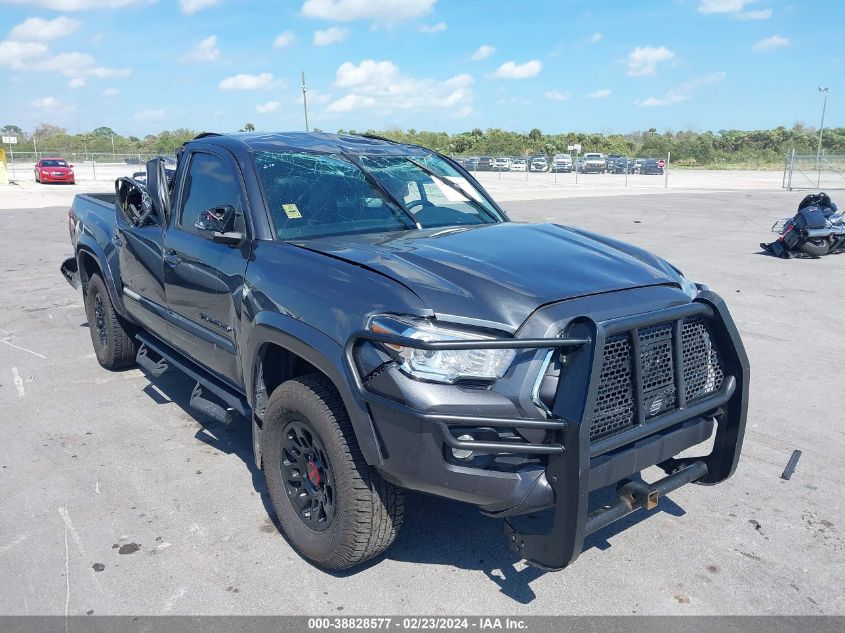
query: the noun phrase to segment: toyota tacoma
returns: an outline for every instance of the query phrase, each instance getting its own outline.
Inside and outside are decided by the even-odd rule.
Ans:
[[[179,370],[196,382],[190,405],[222,424],[244,419],[251,424],[255,462],[263,471],[280,527],[301,555],[326,570],[348,569],[382,553],[393,543],[403,518],[403,489],[420,491],[472,504],[489,516],[505,518],[506,538],[516,554],[538,568],[561,569],[576,560],[589,534],[634,511],[653,509],[664,495],[687,483],[716,484],[731,476],[737,466],[746,420],[749,368],[740,338],[722,299],[662,259],[632,246],[569,226],[514,223],[468,172],[451,159],[428,150],[369,136],[294,133],[202,135],[182,146],[173,172],[161,158],[148,162],[145,173],[117,180],[115,194],[77,195],[67,217],[74,255],[60,266],[69,283],[82,290],[95,356],[107,370],[138,365],[152,377]],[[553,516],[548,532],[520,531],[512,517],[542,510]],[[588,505],[591,491],[616,486],[615,502],[595,510]],[[649,484],[638,474],[655,465],[664,472]],[[699,457],[686,450],[700,444]]]

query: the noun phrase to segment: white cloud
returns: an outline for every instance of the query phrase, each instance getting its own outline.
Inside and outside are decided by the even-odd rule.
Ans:
[[[258,104],[256,107],[256,112],[260,114],[265,114],[270,113],[276,110],[280,105],[279,101],[269,101],[262,104]]]
[[[136,121],[143,122],[153,122],[165,120],[167,116],[164,109],[145,109],[135,113],[134,118]]]
[[[340,27],[331,27],[324,30],[315,30],[313,36],[313,44],[316,46],[324,46],[343,41],[348,34],[348,30]]]
[[[69,88],[76,89],[84,87],[87,83],[87,79],[84,77],[75,77],[70,80],[68,84]]]
[[[101,9],[115,9],[140,4],[151,4],[156,0],[1,0],[9,4],[27,5],[41,7],[56,11],[81,11]]]
[[[217,45],[217,35],[211,35],[201,41],[185,55],[184,60],[198,62],[213,62],[220,58],[220,51]]]
[[[305,0],[300,13],[306,17],[341,22],[359,20],[371,20],[377,25],[391,26],[403,21],[422,17],[430,13],[437,0]]]
[[[474,61],[478,61],[483,60],[491,56],[495,51],[495,47],[488,45],[482,45],[472,53],[471,58]]]
[[[97,65],[96,59],[88,53],[74,52],[63,52],[49,58],[39,61],[32,66],[33,70],[58,72],[69,78],[80,77],[112,78],[121,77],[129,77],[132,72],[130,68],[111,68]]]
[[[284,31],[277,36],[274,41],[273,46],[276,48],[283,48],[289,46],[293,44],[295,40],[295,34],[291,31]]]
[[[118,89],[114,88],[106,88],[108,89],[104,89],[101,93],[103,97],[110,98],[117,96],[120,92]]]
[[[745,11],[745,7],[756,2],[756,0],[701,0],[697,10],[703,14],[727,14],[735,19],[742,20],[763,20],[771,18],[772,13],[772,8]]]
[[[598,43],[603,37],[602,33],[600,32],[595,32],[590,38],[590,42],[594,43]]]
[[[376,101],[373,97],[369,97],[353,94],[349,94],[329,104],[326,111],[336,113],[343,113],[362,108],[370,108],[376,105]]]
[[[658,63],[672,60],[675,56],[674,52],[664,46],[656,47],[646,46],[644,47],[636,47],[628,54],[628,75],[633,76],[645,76],[654,74]]]
[[[441,21],[434,24],[425,24],[420,27],[420,31],[427,34],[435,34],[444,31],[448,28],[447,23],[443,21]]]
[[[569,92],[565,92],[555,89],[545,92],[546,98],[556,101],[565,101],[571,98],[571,94]]]
[[[36,108],[45,110],[56,109],[59,105],[59,101],[54,97],[50,96],[46,96],[32,101],[31,105]]]
[[[488,76],[501,79],[523,79],[537,76],[542,71],[542,63],[537,60],[532,60],[521,64],[511,61],[506,62],[500,66],[497,70]]]
[[[225,78],[219,82],[218,88],[223,91],[237,91],[260,90],[267,89],[273,86],[275,82],[273,74],[269,73],[262,73],[257,75],[245,74],[240,74]]]
[[[738,20],[765,20],[771,18],[773,11],[769,7],[769,9],[740,12],[734,15],[733,17]]]
[[[704,86],[710,85],[721,82],[726,76],[724,72],[716,72],[705,76],[694,79],[668,91],[663,97],[651,97],[635,100],[634,104],[640,107],[659,107],[672,105],[689,100],[693,92]]]
[[[0,68],[15,70],[50,72],[57,72],[68,78],[75,78],[94,77],[98,78],[115,77],[128,77],[132,72],[130,68],[111,68],[99,66],[95,58],[88,53],[74,52],[65,52],[52,55],[45,44],[38,42],[1,41],[0,46]],[[76,81],[71,87],[79,87],[84,84]]]
[[[790,45],[790,39],[778,35],[775,35],[765,38],[759,41],[754,45],[753,50],[757,52],[761,52],[783,47],[786,47]]]
[[[419,79],[403,75],[398,67],[391,61],[364,60],[357,65],[351,62],[342,63],[337,70],[335,85],[348,90],[348,93],[328,104],[326,111],[332,113],[342,113],[364,109],[375,109],[385,113],[407,110],[428,110],[433,108],[448,110],[457,116],[464,116],[471,111],[470,107],[473,99],[472,85],[474,81],[470,75],[461,74],[442,81],[428,78]]]
[[[612,94],[612,89],[599,89],[586,94],[587,98],[599,99],[606,98]]]
[[[220,5],[220,0],[179,0],[180,8],[183,14],[188,15],[216,6]]]
[[[31,68],[32,63],[46,55],[49,51],[45,44],[33,42],[0,41],[0,68],[6,68],[14,70],[23,70]]]
[[[82,23],[78,20],[72,19],[64,16],[60,16],[52,20],[48,20],[36,17],[27,18],[24,22],[13,27],[8,36],[8,40],[25,41],[46,41],[67,36],[76,31]]]

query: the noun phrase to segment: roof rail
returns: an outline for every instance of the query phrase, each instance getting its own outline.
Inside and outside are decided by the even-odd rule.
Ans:
[[[376,140],[380,140],[386,142],[394,144],[400,144],[399,142],[385,137],[383,136],[371,133],[362,133],[357,135],[359,136]]]
[[[221,133],[211,132],[202,132],[194,137],[192,140],[196,140],[204,138],[211,137],[222,136],[222,134]]]

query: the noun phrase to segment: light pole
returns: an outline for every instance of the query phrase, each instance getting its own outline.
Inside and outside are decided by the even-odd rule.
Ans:
[[[306,95],[307,87],[306,89],[305,76],[304,71],[302,71],[302,79],[301,86],[303,98],[303,102],[305,122],[305,131],[309,132],[308,116],[307,109],[307,99]]]
[[[826,109],[826,103],[829,91],[829,87],[818,87],[819,92],[823,93],[824,97],[819,134],[819,138],[817,150],[817,168],[818,172],[817,177],[817,188],[821,187],[820,186],[821,163],[820,160],[822,144],[822,139],[824,124],[824,120]]]

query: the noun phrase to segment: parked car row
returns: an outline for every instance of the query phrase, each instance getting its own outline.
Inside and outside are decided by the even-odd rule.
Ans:
[[[666,161],[655,158],[638,158],[634,159],[621,155],[596,153],[588,152],[574,160],[570,154],[557,154],[550,158],[544,155],[536,155],[528,158],[483,156],[479,157],[457,158],[458,162],[469,171],[492,171],[569,173],[576,169],[579,173],[599,173],[663,175]]]

